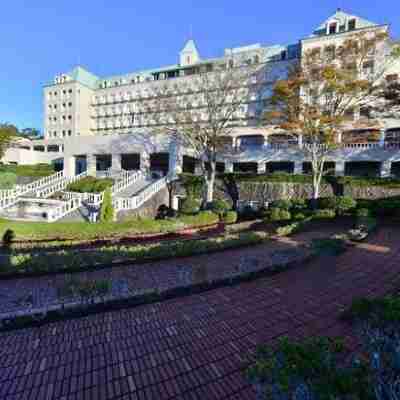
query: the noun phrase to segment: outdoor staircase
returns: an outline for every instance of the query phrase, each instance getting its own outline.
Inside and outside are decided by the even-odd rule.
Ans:
[[[78,193],[65,191],[66,187],[71,183],[78,181],[87,176],[87,172],[85,172],[73,177],[65,177],[62,171],[53,175],[46,177],[27,185],[22,185],[13,190],[0,191],[0,212],[5,209],[14,205],[21,200],[29,201],[37,203],[39,199],[46,199],[59,191],[62,196],[62,200],[54,200],[58,204],[50,208],[46,214],[46,222],[52,222],[60,220],[75,220],[80,221],[89,219],[91,211],[99,209],[104,199],[104,193]],[[166,178],[152,178],[149,173],[141,170],[133,171],[122,171],[114,172],[110,170],[105,172],[105,176],[113,178],[115,182],[111,189],[112,193],[114,207],[116,211],[129,210],[136,209],[166,186]],[[53,200],[46,200],[49,202]]]

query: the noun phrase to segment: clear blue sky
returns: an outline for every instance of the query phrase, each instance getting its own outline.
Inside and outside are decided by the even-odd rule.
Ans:
[[[0,26],[0,122],[16,123],[19,127],[35,127],[42,130],[42,85],[52,80],[55,74],[68,71],[80,60],[81,64],[94,73],[103,76],[125,73],[141,69],[177,63],[178,53],[189,35],[192,24],[193,36],[203,57],[220,55],[224,48],[260,42],[264,44],[284,44],[294,42],[308,34],[339,7],[345,11],[379,23],[391,23],[393,36],[400,38],[400,0],[394,0],[341,0],[331,1],[325,0],[273,1],[261,0],[235,1],[229,0],[171,1],[115,0],[39,0],[15,0],[2,2],[2,20]]]

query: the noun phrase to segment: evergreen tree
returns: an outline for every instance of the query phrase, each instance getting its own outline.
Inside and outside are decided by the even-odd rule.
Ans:
[[[100,211],[100,222],[112,222],[114,219],[114,213],[115,211],[112,202],[112,196],[111,189],[107,189],[104,194],[104,196]]]

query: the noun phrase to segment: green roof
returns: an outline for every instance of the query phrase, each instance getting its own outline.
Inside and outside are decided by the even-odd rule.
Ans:
[[[77,66],[70,72],[66,74],[72,79],[72,80],[80,83],[93,89],[97,88],[97,82],[99,78],[82,67],[81,66]]]

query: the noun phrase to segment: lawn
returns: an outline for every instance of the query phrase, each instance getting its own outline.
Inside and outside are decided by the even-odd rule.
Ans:
[[[194,216],[183,216],[175,219],[159,220],[155,220],[148,218],[127,220],[122,222],[93,224],[85,222],[55,223],[50,224],[38,222],[15,222],[0,219],[0,239],[8,228],[13,230],[16,236],[16,240],[41,240],[50,241],[60,239],[79,241],[115,237],[119,237],[125,235],[173,232],[182,229],[192,227],[197,227],[214,224],[218,222],[218,216],[210,212],[202,212]]]
[[[17,176],[30,177],[34,177],[39,178],[51,175],[55,173],[53,165],[47,164],[37,164],[35,165],[0,165],[0,174],[7,173],[14,174]]]

